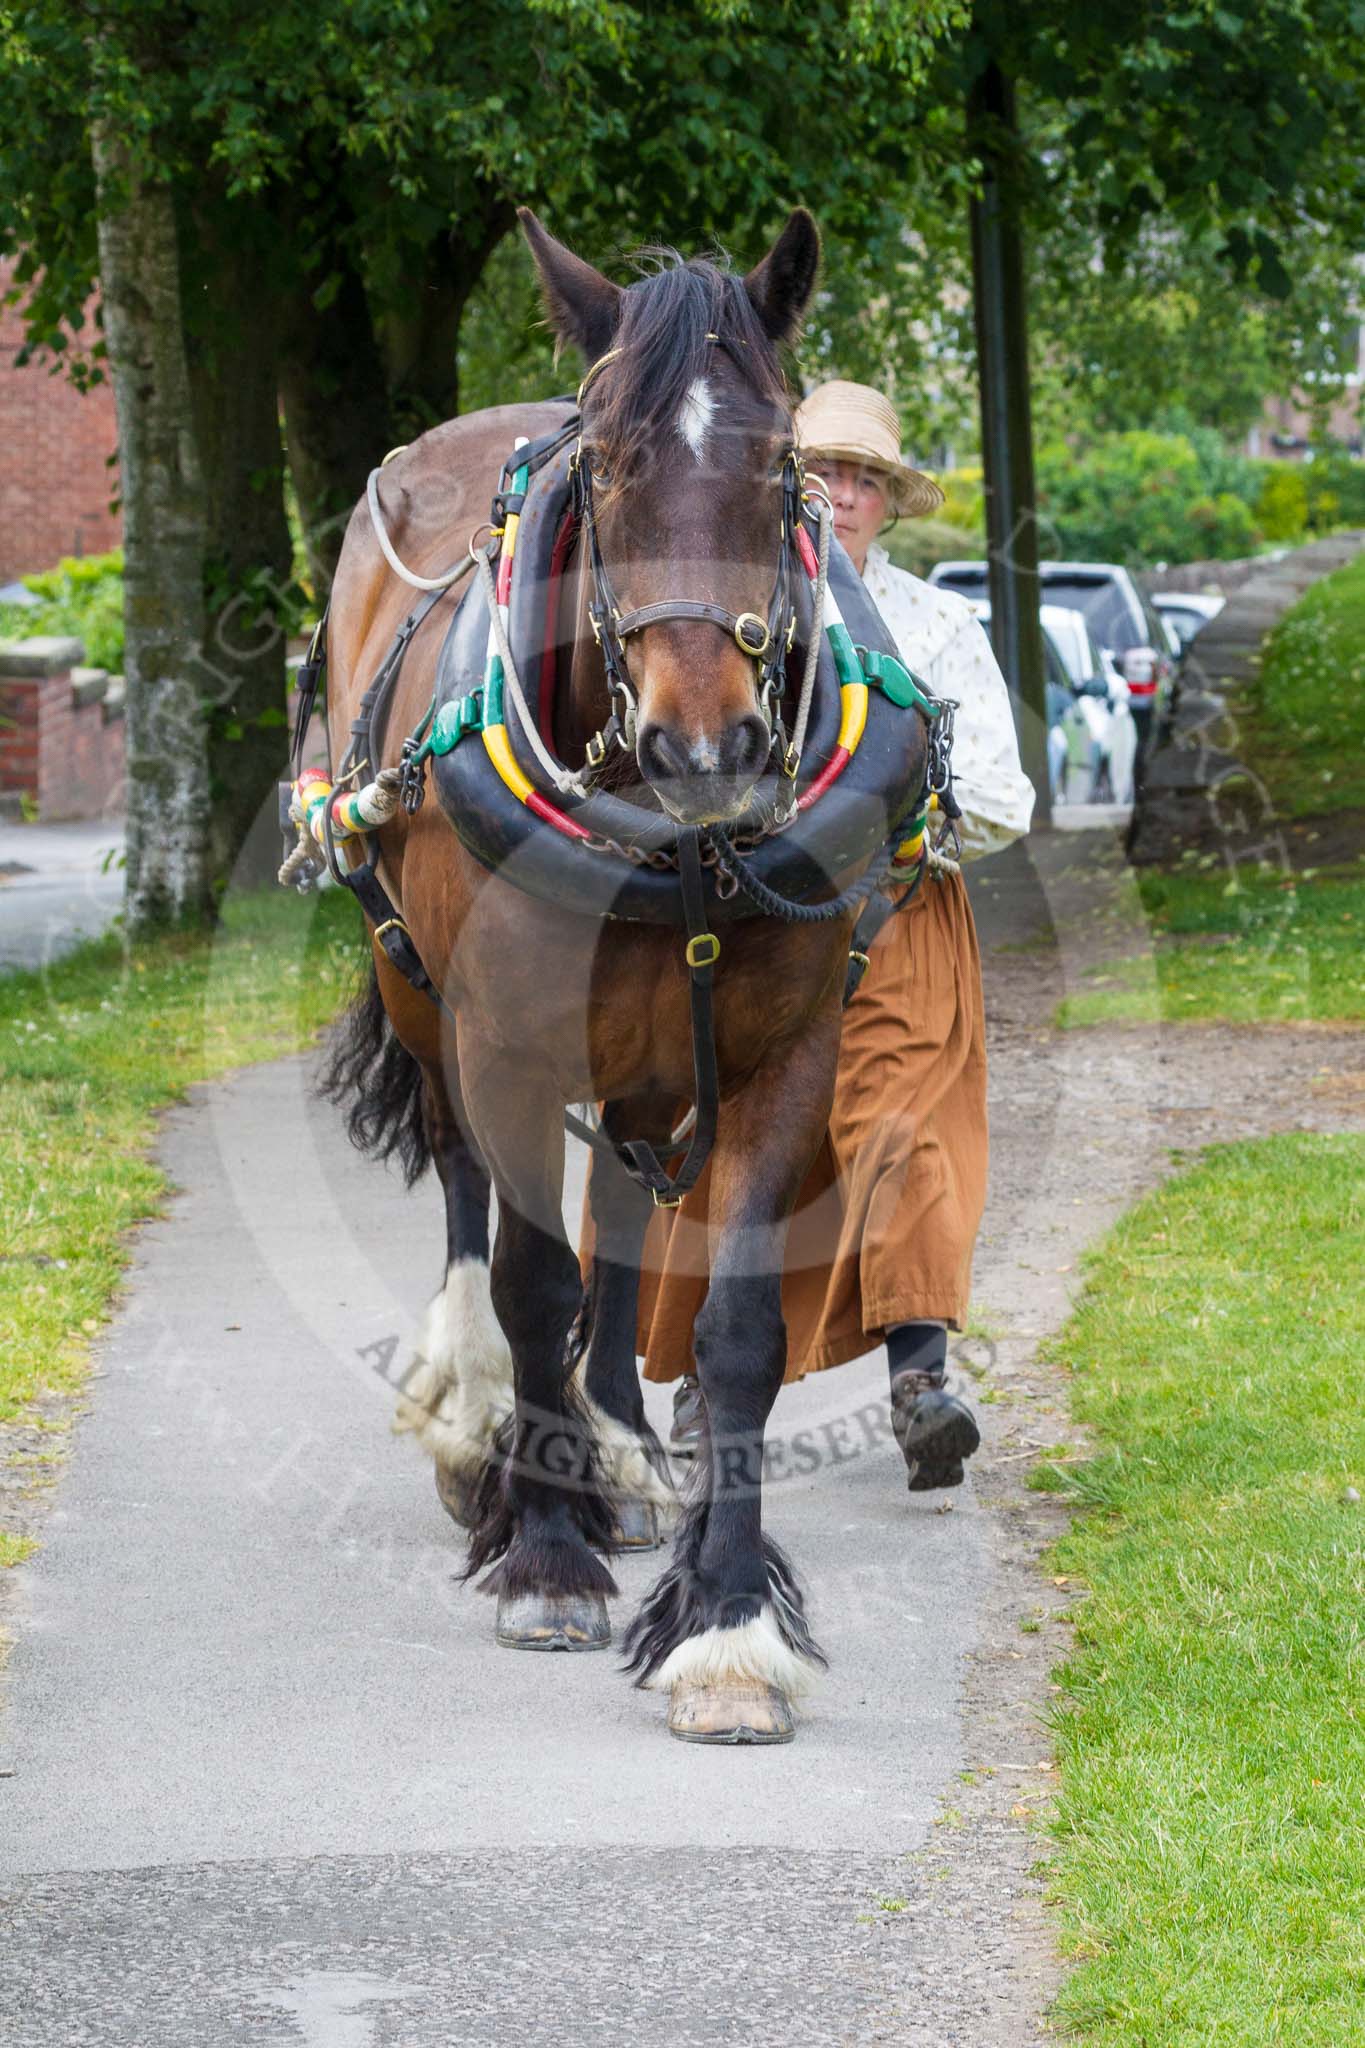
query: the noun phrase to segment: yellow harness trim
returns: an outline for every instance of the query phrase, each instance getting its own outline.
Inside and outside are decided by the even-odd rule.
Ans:
[[[533,786],[520,768],[513,753],[505,725],[500,724],[484,728],[482,736],[487,753],[502,781],[522,803],[526,803],[533,791]]]
[[[862,737],[866,722],[869,702],[869,689],[865,683],[852,683],[841,687],[842,714],[837,743],[851,754],[855,751]]]

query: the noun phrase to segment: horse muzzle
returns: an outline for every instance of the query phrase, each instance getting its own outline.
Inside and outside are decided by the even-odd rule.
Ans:
[[[772,739],[765,721],[754,711],[728,725],[718,739],[688,737],[675,728],[658,721],[643,723],[637,739],[637,758],[643,776],[670,815],[683,824],[722,822],[743,812],[768,759]]]

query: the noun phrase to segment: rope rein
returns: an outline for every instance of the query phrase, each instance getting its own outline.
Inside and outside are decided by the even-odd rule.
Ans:
[[[412,588],[426,593],[446,590],[467,573],[472,564],[467,556],[435,578],[422,577],[410,570],[399,558],[388,536],[379,502],[378,485],[382,465],[370,472],[367,482],[367,501],[373,527],[386,561],[397,576]]]
[[[906,835],[904,826],[898,826],[860,878],[843,891],[822,903],[808,904],[784,897],[757,878],[733,850],[723,829],[713,826],[706,830],[719,870],[765,914],[787,923],[802,925],[829,922],[842,917],[865,902],[889,875],[899,847]],[[924,863],[921,857],[913,882],[923,874]]]
[[[550,753],[541,736],[526,699],[507,632],[504,610],[498,601],[490,553],[481,549],[476,556],[480,584],[487,606],[493,639],[502,668],[505,694],[511,699],[524,735],[541,769],[561,793],[584,797],[587,793],[580,779]]]
[[[798,709],[784,766],[793,785],[803,749],[818,669],[826,604],[830,539],[832,528],[832,508],[827,497],[807,490],[802,502],[813,506],[818,525],[817,572],[813,595],[813,614]]]

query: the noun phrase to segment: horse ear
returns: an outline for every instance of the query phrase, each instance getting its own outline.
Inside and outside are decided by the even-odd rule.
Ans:
[[[518,208],[519,222],[535,263],[550,320],[559,339],[578,347],[590,364],[607,352],[618,320],[622,290],[573,253],[546,230],[530,207]]]
[[[771,341],[788,344],[796,337],[814,289],[820,258],[820,237],[813,217],[804,207],[793,210],[771,250],[744,279],[745,289],[763,327]]]

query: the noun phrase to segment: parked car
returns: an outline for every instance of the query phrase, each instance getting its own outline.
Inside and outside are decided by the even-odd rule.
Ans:
[[[1185,593],[1153,593],[1151,604],[1167,626],[1173,629],[1179,640],[1182,653],[1209,622],[1221,612],[1226,602],[1224,597]]]
[[[1040,611],[1044,647],[1050,777],[1054,800],[1065,800],[1075,776],[1086,776],[1085,795],[1078,800],[1131,802],[1136,733],[1129,707],[1129,689],[1112,656],[1097,645],[1084,614],[1073,607],[1042,605]],[[970,600],[989,637],[991,608],[987,601]]]
[[[1173,637],[1128,570],[1118,565],[1064,562],[1042,562],[1039,573],[1045,604],[1081,610],[1098,645],[1111,654],[1128,687],[1130,712],[1136,729],[1140,755],[1145,754],[1155,727],[1169,716],[1177,680],[1177,659]],[[930,570],[928,581],[974,600],[988,600],[988,566],[985,560],[940,562]]]

